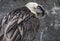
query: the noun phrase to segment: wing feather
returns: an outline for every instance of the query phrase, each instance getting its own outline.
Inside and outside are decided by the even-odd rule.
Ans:
[[[23,27],[22,26],[20,26],[22,24],[23,21],[26,21],[34,15],[28,12],[22,11],[19,9],[14,10],[5,16],[8,15],[4,17],[2,22],[2,26],[4,26],[5,29],[4,36],[10,39],[10,40],[15,40],[16,39],[17,40],[18,35],[23,36]],[[17,31],[21,34],[17,34]],[[16,31],[16,30],[18,30]],[[5,26],[4,25],[5,25]]]

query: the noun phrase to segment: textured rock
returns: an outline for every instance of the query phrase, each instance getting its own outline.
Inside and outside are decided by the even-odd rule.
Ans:
[[[40,28],[38,32],[37,33],[36,38],[32,41],[60,41],[60,0],[0,0],[0,23],[1,21],[1,20],[3,17],[4,16],[9,12],[14,9],[19,8],[25,5],[26,3],[31,1],[36,2],[42,5],[43,5],[43,6],[47,11],[48,9],[49,16],[47,16],[40,18],[40,22],[41,20],[40,24]],[[4,33],[0,34],[1,35]],[[21,4],[22,4],[22,5],[21,6]]]

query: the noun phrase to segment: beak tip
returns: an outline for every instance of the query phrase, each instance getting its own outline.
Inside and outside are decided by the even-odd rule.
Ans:
[[[46,15],[48,16],[48,11],[46,9],[45,14]]]

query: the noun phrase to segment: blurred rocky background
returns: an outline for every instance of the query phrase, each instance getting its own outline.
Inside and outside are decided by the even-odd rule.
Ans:
[[[40,20],[40,28],[37,33],[35,39],[32,41],[60,41],[60,0],[0,0],[0,21],[1,23],[1,19],[8,13],[12,10],[18,8],[19,8],[25,5],[26,3],[31,2],[36,2],[42,5],[48,12],[48,16],[41,17]]]

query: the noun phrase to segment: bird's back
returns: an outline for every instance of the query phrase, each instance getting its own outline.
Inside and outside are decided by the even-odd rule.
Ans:
[[[4,17],[2,21],[2,25],[1,23],[2,27],[3,29],[4,27],[4,36],[3,40],[6,41],[4,40],[9,41],[21,41],[19,40],[24,41],[29,41],[33,40],[34,37],[39,27],[39,19],[35,17],[35,15],[31,13],[29,9],[25,7],[21,8],[19,8],[10,12],[11,13],[7,14],[8,15]]]

